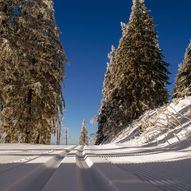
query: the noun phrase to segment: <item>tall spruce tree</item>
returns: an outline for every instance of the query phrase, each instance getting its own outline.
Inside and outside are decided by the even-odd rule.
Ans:
[[[190,96],[191,94],[191,42],[186,50],[185,57],[182,65],[180,65],[179,70],[179,72],[177,76],[175,84],[176,84],[173,91],[173,98],[177,98],[186,96]]]
[[[84,119],[82,123],[82,127],[79,140],[79,145],[88,145],[89,140],[88,133],[86,128],[86,124]]]
[[[65,68],[62,62],[67,61],[64,50],[59,40],[60,32],[56,25],[52,0],[14,0],[10,1],[5,1],[1,2],[0,7],[1,15],[5,15],[3,19],[1,16],[1,23],[3,27],[0,35],[1,43],[1,48],[7,53],[4,55],[15,55],[10,58],[9,56],[0,55],[2,71],[3,71],[0,81],[0,96],[2,105],[1,118],[3,128],[7,135],[6,140],[8,142],[16,142],[19,138],[21,142],[30,143],[40,143],[49,144],[50,142],[51,133],[55,128],[57,119],[62,112],[64,101],[62,93],[62,89],[64,82]],[[15,69],[9,73],[12,68]],[[12,135],[15,130],[14,136]]]
[[[120,40],[119,45],[116,51],[114,61],[111,72],[111,79],[109,83],[113,86],[109,91],[107,104],[105,106],[105,110],[110,113],[102,122],[102,130],[98,129],[96,144],[102,143],[108,138],[114,135],[130,121],[139,117],[145,110],[152,109],[163,104],[168,101],[168,92],[165,85],[168,83],[168,78],[167,74],[169,73],[167,69],[168,64],[163,61],[163,56],[159,47],[157,39],[157,32],[154,31],[155,26],[153,23],[153,19],[148,13],[143,0],[133,0],[132,12],[130,16],[130,19],[127,25],[122,22],[122,37]],[[102,132],[106,137],[100,136],[99,132]],[[98,116],[98,128],[100,124],[99,120],[100,115]],[[101,109],[104,107],[102,103]],[[103,133],[106,129],[106,133]]]

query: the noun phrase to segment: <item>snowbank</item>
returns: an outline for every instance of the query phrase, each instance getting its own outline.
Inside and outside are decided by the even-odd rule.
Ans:
[[[158,108],[154,110],[150,110],[144,113],[139,119],[135,120],[110,141],[110,143],[115,143],[128,144],[132,146],[137,146],[137,145],[141,146],[161,144],[170,145],[178,144],[185,141],[191,142],[191,96],[183,98],[174,99],[163,107]]]

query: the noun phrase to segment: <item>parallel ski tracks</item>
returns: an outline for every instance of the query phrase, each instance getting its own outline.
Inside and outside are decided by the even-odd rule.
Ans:
[[[117,167],[125,171],[133,173],[135,175],[142,180],[152,184],[162,190],[167,191],[191,191],[191,177],[189,176],[190,166],[189,167],[190,161],[187,162],[187,166],[185,168],[185,161],[179,160],[181,161],[161,161],[160,159],[158,162],[156,157],[156,161],[151,162],[147,163],[133,163],[127,162],[126,164],[123,158],[123,163],[119,163],[115,162],[111,164],[116,165],[117,165]],[[131,152],[122,152],[116,153],[117,149],[116,149],[115,153],[104,153],[94,152],[97,157],[103,158],[107,160],[112,161],[112,158],[115,158],[126,157],[128,161],[128,155],[129,157],[138,156],[144,156],[148,154],[152,154],[153,153],[149,151],[145,152],[139,152],[135,153]],[[178,171],[178,175],[174,173]],[[156,149],[155,152],[157,152]]]
[[[33,156],[25,157],[18,160],[11,161],[7,163],[0,163],[0,174],[1,174],[7,171],[17,167],[21,165],[25,164],[31,161],[41,157],[42,155],[49,154],[53,152],[54,152],[54,150],[50,150],[50,151],[38,154],[39,155]]]
[[[0,167],[0,190],[3,191],[36,191],[41,191],[44,186],[52,175],[56,170],[60,164],[64,157],[66,157],[69,152],[76,147],[74,146],[71,148],[67,149],[52,149],[48,151],[41,153],[37,156],[32,156],[23,158],[16,161],[10,162],[6,164],[1,164]],[[45,162],[41,164],[41,160]],[[19,175],[16,177],[12,175],[14,175]],[[9,180],[9,176],[10,178],[12,180]],[[34,165],[33,163],[34,160]]]
[[[81,146],[81,148],[79,148],[77,153],[76,154],[76,164],[78,168],[77,169],[77,180],[78,190],[81,191],[102,191],[100,190],[109,191],[113,191],[112,187],[107,185],[106,184],[102,179],[100,176],[98,176],[94,169],[89,168],[89,167],[86,162],[83,153],[84,146]]]
[[[21,159],[10,162],[7,164],[0,164],[0,191],[51,191],[53,190],[58,191],[64,189],[72,191],[94,191],[103,190],[105,191],[120,190],[126,191],[126,186],[133,185],[133,189],[129,188],[130,190],[137,191],[144,186],[148,187],[148,191],[153,189],[167,191],[191,191],[190,163],[191,159],[176,161],[166,161],[140,162],[134,163],[125,161],[123,157],[128,160],[128,156],[131,157],[131,162],[133,156],[140,156],[150,154],[150,150],[139,152],[140,150],[129,152],[132,150],[121,152],[117,149],[109,154],[108,151],[99,151],[81,146],[71,146],[67,148],[53,149],[51,148],[40,153],[31,151],[34,155],[30,153]],[[117,163],[115,158],[119,158],[120,163]],[[179,172],[176,174],[173,172]],[[135,187],[139,184],[137,188]]]

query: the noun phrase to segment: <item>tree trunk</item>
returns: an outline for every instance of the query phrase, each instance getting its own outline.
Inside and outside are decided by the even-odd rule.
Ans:
[[[27,104],[29,108],[28,111],[28,115],[26,120],[25,133],[24,131],[25,135],[25,139],[24,142],[26,143],[30,143],[32,141],[31,138],[32,129],[31,122],[31,116],[32,110],[31,106],[32,100],[32,96],[33,90],[31,89],[29,89],[27,99]]]
[[[61,122],[58,116],[57,121],[57,139],[56,144],[59,145],[60,145],[61,129]]]

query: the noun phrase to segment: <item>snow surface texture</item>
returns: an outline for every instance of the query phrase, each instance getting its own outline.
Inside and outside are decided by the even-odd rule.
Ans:
[[[189,145],[183,149],[179,147],[161,146],[163,145],[142,147],[143,146],[137,146],[131,147],[123,143],[123,145],[117,144],[112,144],[97,146],[52,146],[36,145],[8,144],[0,145],[0,191],[59,191],[63,190],[72,191],[118,191],[161,191],[187,191],[191,190],[191,173],[190,169],[191,161],[191,146]],[[183,143],[177,142],[177,144],[182,145]]]
[[[153,110],[148,111],[143,114],[139,119],[134,121],[126,128],[116,136],[111,138],[108,142],[113,143],[123,143],[128,144],[132,146],[134,145],[138,146],[148,145],[152,146],[157,144],[172,145],[177,143],[177,139],[180,142],[186,140],[190,142],[191,140],[191,96],[179,99],[175,99],[171,102],[160,108]],[[143,133],[141,133],[141,129],[143,129]]]
[[[191,133],[190,111],[191,107],[191,97],[187,97],[183,99],[177,99],[163,107],[155,110],[146,112],[139,120],[135,121],[131,124],[132,130],[128,127],[115,138],[113,138],[110,144],[95,146],[65,146],[43,145],[15,144],[0,144],[0,191],[59,191],[63,190],[70,191],[148,191],[191,191],[191,173],[190,169],[191,163],[191,143],[190,139]],[[140,129],[146,128],[145,132],[140,134]]]

